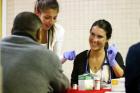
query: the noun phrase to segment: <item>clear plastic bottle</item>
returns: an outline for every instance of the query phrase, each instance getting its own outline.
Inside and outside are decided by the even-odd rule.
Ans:
[[[100,81],[100,76],[96,75],[94,76],[95,84],[95,90],[100,90],[100,84],[101,86]]]
[[[95,90],[100,90],[100,80],[95,80]]]
[[[78,85],[77,84],[73,84],[72,87],[73,90],[77,90],[78,89]]]

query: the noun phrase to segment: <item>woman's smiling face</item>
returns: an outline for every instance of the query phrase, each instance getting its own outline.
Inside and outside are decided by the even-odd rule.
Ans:
[[[104,31],[105,30],[97,26],[93,26],[90,32],[89,41],[90,46],[91,50],[96,51],[103,49],[104,49],[105,45],[108,41],[107,39],[106,32]]]
[[[48,30],[53,26],[56,21],[58,13],[58,10],[53,9],[49,9],[43,12],[38,13],[38,15],[40,18],[42,22],[42,29],[44,30]]]

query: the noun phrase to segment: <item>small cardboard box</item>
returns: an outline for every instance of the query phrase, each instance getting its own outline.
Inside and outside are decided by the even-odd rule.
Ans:
[[[79,75],[78,78],[78,89],[81,90],[93,90],[94,85],[94,81],[93,77],[89,74],[82,74],[84,75]]]

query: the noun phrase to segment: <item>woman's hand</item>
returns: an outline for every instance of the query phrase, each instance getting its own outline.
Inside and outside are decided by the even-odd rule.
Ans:
[[[117,63],[115,59],[118,51],[115,45],[116,44],[113,44],[109,46],[107,50],[107,55],[109,62],[110,66],[114,67]]]
[[[70,60],[74,60],[76,56],[76,54],[74,50],[72,51],[68,51],[64,52],[63,56],[65,58],[63,59]]]

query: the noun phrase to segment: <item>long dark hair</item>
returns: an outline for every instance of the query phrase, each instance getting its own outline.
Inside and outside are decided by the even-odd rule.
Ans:
[[[110,39],[112,34],[112,27],[110,23],[104,19],[100,19],[100,20],[95,21],[92,25],[90,29],[90,32],[92,30],[93,26],[97,26],[103,29],[106,33],[107,40],[108,39]],[[107,42],[104,48],[105,50],[106,51],[108,47],[108,42]]]

